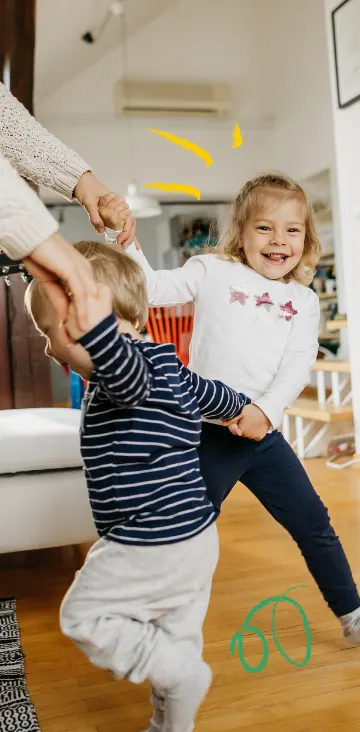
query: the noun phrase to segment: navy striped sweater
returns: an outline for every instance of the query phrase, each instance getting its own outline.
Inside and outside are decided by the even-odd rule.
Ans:
[[[217,514],[206,494],[206,488],[200,472],[198,450],[201,432],[201,415],[215,419],[231,418],[238,415],[250,400],[219,382],[202,379],[184,367],[177,357],[173,345],[136,341],[117,332],[117,319],[113,313],[79,341],[90,355],[94,368],[82,408],[81,447],[93,515],[99,536],[125,544],[147,545],[166,544],[181,541],[199,534],[217,518]]]

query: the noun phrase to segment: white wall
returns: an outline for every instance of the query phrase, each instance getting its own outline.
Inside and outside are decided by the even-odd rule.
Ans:
[[[233,122],[227,125],[215,124],[200,128],[181,125],[173,122],[156,120],[156,126],[193,141],[208,150],[214,160],[213,166],[208,167],[197,157],[149,133],[147,127],[154,126],[154,120],[149,120],[148,125],[138,126],[131,135],[122,124],[109,120],[93,126],[84,124],[49,124],[46,118],[38,114],[38,118],[62,140],[77,151],[92,167],[96,174],[108,187],[121,193],[126,191],[126,186],[135,178],[140,188],[146,183],[161,182],[186,184],[194,186],[200,190],[203,199],[210,198],[220,199],[231,197],[238,191],[247,178],[269,166],[269,152],[272,148],[272,135],[270,131],[244,133],[244,144],[242,148],[231,150]],[[163,199],[169,197],[174,198],[174,194],[169,196],[165,193],[153,192]],[[145,191],[151,193],[151,189]]]
[[[114,84],[121,77],[124,64],[124,53],[120,45],[52,95],[37,105],[37,115],[41,121],[88,160],[109,186],[121,191],[134,176],[140,183],[159,181],[189,183],[199,188],[203,197],[232,197],[248,177],[271,168],[281,169],[300,179],[332,165],[332,140],[331,109],[322,0],[223,0],[221,4],[216,0],[181,0],[166,13],[131,37],[126,46],[126,76],[134,78],[217,81],[225,81],[231,84],[235,103],[234,119],[225,122],[169,119],[152,119],[129,122],[114,117]],[[195,141],[210,151],[215,164],[209,168],[197,158],[150,134],[147,129],[154,126]],[[239,150],[231,150],[233,121],[238,121],[242,127],[244,142]]]
[[[120,17],[114,17],[94,44],[84,43],[81,38],[85,31],[97,29],[103,21],[110,4],[108,0],[36,0],[36,34],[35,75],[35,92],[37,102],[54,93],[56,89],[92,65],[108,51],[118,46],[123,26]],[[136,31],[145,26],[176,2],[178,0],[132,0],[126,3],[126,35],[130,37]]]
[[[126,71],[127,77],[203,81],[224,80],[232,85],[235,104],[234,118],[226,122],[170,119],[153,119],[130,122],[114,116],[114,85],[122,74],[124,59],[121,46],[105,55],[101,60],[46,99],[37,104],[37,117],[47,126],[88,160],[110,187],[123,191],[127,182],[135,177],[139,183],[158,181],[189,183],[199,188],[204,197],[232,196],[248,177],[268,166],[271,158],[273,100],[269,90],[266,73],[271,59],[271,49],[266,40],[269,13],[264,13],[264,0],[225,0],[220,4],[214,0],[184,0],[128,40]],[[209,169],[200,159],[150,134],[147,128],[156,126],[192,140],[209,150],[215,161]],[[232,150],[232,130],[235,119],[242,125],[244,144],[239,150]]]
[[[342,256],[346,298],[345,307],[348,318],[348,336],[349,352],[351,363],[351,371],[355,425],[356,449],[360,454],[360,374],[359,299],[360,243],[360,104],[357,103],[345,109],[338,109],[336,91],[334,58],[331,25],[331,11],[340,3],[336,0],[324,0],[324,4],[327,27],[328,52],[331,77],[332,101],[332,111],[334,124],[337,193],[339,204],[338,228],[341,240]]]
[[[277,0],[277,26],[275,36],[268,42],[273,43],[274,55],[272,88],[277,101],[277,125],[274,137],[274,152],[277,162],[277,167],[284,170],[297,179],[303,179],[317,172],[333,166],[333,135],[330,84],[327,58],[326,35],[322,0]]]
[[[122,75],[124,64],[124,49],[119,45],[50,96],[38,99],[37,115],[40,120],[84,157],[108,186],[122,192],[133,177],[141,184],[153,181],[189,183],[199,188],[204,198],[232,198],[246,179],[264,170],[275,169],[282,170],[301,180],[333,166],[334,154],[333,104],[331,94],[327,43],[329,30],[325,23],[324,0],[221,0],[180,0],[153,22],[132,35],[126,47],[126,73],[128,77],[166,80],[225,81],[231,84],[235,103],[234,119],[227,121],[181,120],[173,118],[132,120],[116,118],[114,112],[114,85]],[[341,206],[335,197],[335,227],[337,248],[342,238],[349,239],[351,226],[348,214],[353,183],[348,180],[347,168],[354,155],[349,143],[360,114],[358,105],[344,113],[335,111],[337,136],[343,140],[337,139],[337,158],[342,160],[339,173]],[[154,266],[160,266],[169,238],[166,220],[160,219],[156,222],[139,222],[139,233]],[[209,169],[196,157],[150,134],[148,127],[158,127],[193,140],[210,151],[215,164]],[[239,150],[231,150],[233,121],[239,121],[243,132],[244,144]],[[346,309],[344,292],[350,281],[343,287],[341,251],[337,255],[341,311]],[[327,10],[334,3],[326,0]],[[78,236],[68,230],[72,240]]]

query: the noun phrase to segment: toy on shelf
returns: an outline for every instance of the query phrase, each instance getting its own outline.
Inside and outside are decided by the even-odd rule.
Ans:
[[[88,382],[84,380],[77,374],[72,371],[68,365],[64,365],[63,368],[65,372],[69,379],[70,385],[70,393],[71,409],[81,409],[82,400],[87,386]]]

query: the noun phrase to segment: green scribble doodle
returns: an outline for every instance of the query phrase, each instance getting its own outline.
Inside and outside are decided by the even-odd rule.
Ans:
[[[299,603],[286,595],[299,587],[305,587],[305,585],[298,585],[287,590],[281,595],[268,598],[264,600],[253,608],[246,618],[241,628],[233,637],[230,644],[230,651],[233,656],[235,655],[236,646],[238,646],[238,652],[240,660],[244,668],[250,673],[258,673],[264,669],[268,661],[269,653],[268,644],[264,635],[256,626],[250,625],[252,619],[256,612],[270,604],[274,603],[272,614],[272,632],[274,641],[277,648],[281,655],[291,664],[298,667],[303,667],[309,662],[311,655],[311,647],[312,641],[309,623],[305,612]],[[306,652],[303,661],[299,662],[294,661],[282,648],[278,639],[275,624],[277,605],[283,602],[293,605],[300,614],[304,625],[306,636]],[[252,633],[258,636],[261,641],[263,649],[263,655],[261,661],[257,666],[253,667],[248,664],[245,658],[243,646],[245,633]]]

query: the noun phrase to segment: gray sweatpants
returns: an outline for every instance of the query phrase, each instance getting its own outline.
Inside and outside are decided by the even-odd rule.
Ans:
[[[218,537],[216,523],[195,537],[175,544],[143,547],[122,544],[101,539],[90,549],[82,569],[76,573],[75,578],[63,601],[60,612],[60,622],[63,633],[72,639],[95,666],[109,670],[117,678],[127,678],[135,684],[148,680],[154,691],[165,697],[165,723],[163,729],[170,732],[186,732],[191,729],[193,717],[208,686],[203,682],[204,690],[198,701],[186,697],[196,694],[197,679],[201,677],[206,666],[202,660],[202,628],[209,602],[213,574],[218,560]]]

